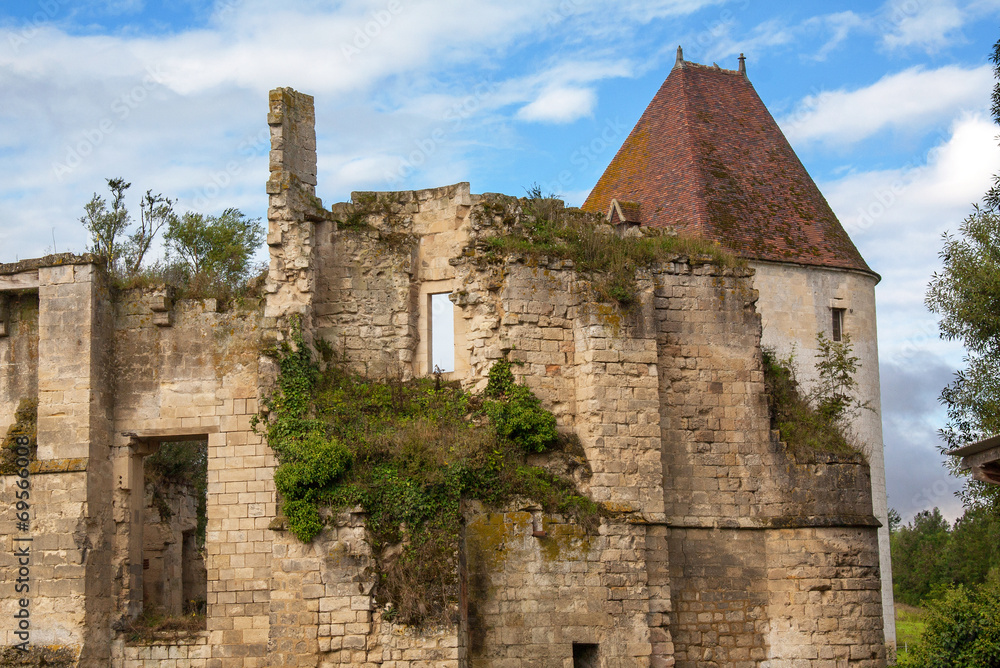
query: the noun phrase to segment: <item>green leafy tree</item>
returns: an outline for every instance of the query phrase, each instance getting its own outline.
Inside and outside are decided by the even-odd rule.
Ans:
[[[95,192],[90,202],[85,205],[85,214],[80,220],[91,236],[91,244],[88,250],[104,261],[111,272],[116,275],[120,273],[121,257],[124,251],[123,237],[130,224],[131,219],[124,202],[125,191],[132,185],[121,178],[106,179],[111,194],[110,209],[106,200]]]
[[[990,59],[993,64],[994,75],[998,82],[993,89],[991,99],[991,113],[995,123],[1000,124],[1000,40],[994,44],[992,53]],[[994,176],[994,184],[985,196],[984,200],[989,210],[995,212],[1000,211],[1000,174]]]
[[[249,277],[253,254],[263,241],[264,231],[259,219],[250,219],[237,209],[229,207],[220,216],[211,216],[190,212],[168,221],[164,238],[167,243],[168,254],[176,256],[192,278],[210,283],[217,282],[234,287]]]
[[[926,620],[926,628],[920,640],[898,664],[902,668],[1000,668],[1000,579],[995,572],[985,586],[971,588],[960,586],[949,590],[931,604]]]
[[[916,515],[911,523],[896,530],[890,538],[893,567],[894,595],[898,600],[911,605],[920,605],[934,589],[952,583],[944,558],[951,540],[950,525],[935,507],[932,511],[922,511]]]
[[[888,516],[889,530],[892,534],[894,532],[901,526],[902,522],[901,516],[897,510],[893,508],[888,508]]]
[[[941,400],[947,409],[948,421],[942,433],[947,450],[1000,432],[1000,175],[995,175],[993,186],[984,198],[985,207],[979,207],[960,225],[958,236],[945,233],[941,252],[942,270],[933,274],[924,302],[931,311],[940,315],[939,327],[942,338],[961,341],[966,349],[965,367],[957,373],[953,382],[941,392]],[[1000,486],[991,486],[969,478],[962,497],[966,505],[988,505],[1000,510]],[[997,81],[992,92],[994,121],[1000,124],[1000,40],[993,47],[992,60]],[[953,471],[958,462],[951,461]]]
[[[816,337],[818,349],[815,366],[818,376],[818,381],[815,385],[811,394],[811,398],[820,414],[833,423],[842,423],[854,416],[862,409],[868,407],[867,403],[859,401],[856,397],[858,385],[855,376],[860,366],[860,358],[854,355],[849,335],[844,334],[842,341],[834,341],[826,338],[824,332],[819,332]]]
[[[111,195],[110,203],[96,193],[85,206],[85,214],[80,220],[91,236],[91,243],[88,250],[103,260],[113,276],[120,279],[132,277],[140,273],[145,258],[156,235],[163,226],[176,218],[172,208],[173,201],[160,194],[155,195],[149,189],[140,202],[140,218],[138,228],[129,233],[132,218],[125,204],[125,193],[132,185],[121,178],[106,179]]]
[[[140,272],[145,257],[156,235],[164,226],[177,218],[172,207],[174,202],[160,194],[155,195],[148,189],[140,204],[140,219],[138,229],[130,235],[124,249],[125,271],[127,275],[132,276]]]

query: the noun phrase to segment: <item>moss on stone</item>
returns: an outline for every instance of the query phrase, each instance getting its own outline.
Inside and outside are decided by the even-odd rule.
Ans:
[[[38,401],[36,397],[31,399],[22,399],[15,413],[15,422],[9,427],[6,435],[0,445],[0,475],[16,475],[20,467],[16,463],[18,457],[17,450],[19,438],[27,438],[29,453],[26,458],[30,461],[35,461],[37,450],[37,415]]]

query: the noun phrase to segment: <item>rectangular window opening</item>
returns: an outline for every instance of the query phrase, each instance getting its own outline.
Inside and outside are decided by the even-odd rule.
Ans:
[[[842,341],[843,337],[844,315],[846,309],[840,308],[832,308],[832,340],[836,342]]]
[[[572,647],[573,651],[573,668],[599,668],[599,660],[598,645],[589,643],[573,643]]]
[[[429,372],[434,373],[438,371],[446,373],[455,371],[454,311],[454,305],[449,298],[450,293],[429,294],[429,328],[428,337],[429,359]]]

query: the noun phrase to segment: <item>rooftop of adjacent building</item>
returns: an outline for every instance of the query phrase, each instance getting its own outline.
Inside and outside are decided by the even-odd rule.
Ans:
[[[684,61],[680,46],[673,69],[584,203],[583,209],[658,227],[673,227],[682,233],[718,241],[722,246],[748,259],[793,263],[872,272],[788,142],[747,77],[744,56],[740,57],[739,69],[731,70]]]

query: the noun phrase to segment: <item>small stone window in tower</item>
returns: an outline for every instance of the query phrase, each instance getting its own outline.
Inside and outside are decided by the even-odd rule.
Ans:
[[[844,315],[846,309],[840,308],[832,308],[832,340],[836,342],[842,342],[844,330]]]
[[[428,344],[429,373],[440,372],[455,372],[454,310],[454,305],[449,298],[451,293],[437,293],[428,295],[428,310],[430,315],[429,321]]]
[[[600,665],[599,660],[598,645],[587,643],[572,643],[573,655],[573,668],[599,668]]]

